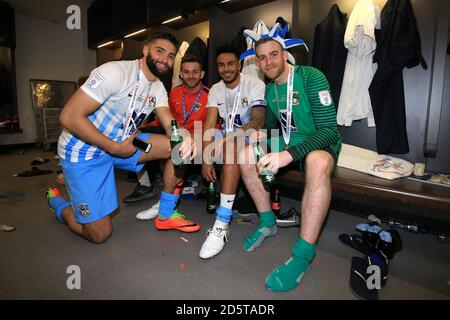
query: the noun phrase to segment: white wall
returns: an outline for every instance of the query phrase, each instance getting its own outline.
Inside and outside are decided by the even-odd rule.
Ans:
[[[82,30],[69,30],[64,23],[41,18],[28,14],[16,11],[15,17],[16,37],[17,46],[15,51],[16,65],[16,77],[18,110],[20,123],[23,133],[0,135],[0,145],[12,144],[31,143],[35,142],[37,137],[35,121],[35,114],[31,104],[30,79],[43,79],[76,81],[81,75],[86,74],[96,65],[95,51],[87,49],[87,30],[86,7],[80,6],[82,10]]]
[[[204,21],[206,22],[199,23],[176,31],[175,33],[177,38],[180,42],[185,41],[189,43],[191,43],[194,38],[199,37],[206,45],[209,34],[209,21]]]

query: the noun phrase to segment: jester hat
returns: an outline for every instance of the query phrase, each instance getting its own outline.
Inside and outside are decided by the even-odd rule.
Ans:
[[[284,50],[297,46],[301,45],[305,46],[305,47],[308,52],[308,48],[305,43],[302,39],[284,39],[288,30],[288,23],[282,29],[279,23],[275,23],[269,31],[267,28],[263,28],[263,32],[267,30],[267,32],[260,35],[252,30],[248,29],[244,31],[244,35],[251,39],[255,43],[261,39],[271,39],[277,41],[281,45]],[[254,47],[242,53],[240,57],[241,61],[247,57],[255,54],[255,50]],[[293,56],[288,52],[288,60],[290,63],[295,64],[295,60]]]

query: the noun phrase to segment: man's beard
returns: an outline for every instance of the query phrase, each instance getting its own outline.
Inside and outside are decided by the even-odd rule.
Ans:
[[[157,67],[155,61],[151,56],[150,53],[147,57],[146,62],[148,67],[152,74],[156,76],[157,77],[161,77],[165,75],[170,71],[170,67],[167,67],[166,71],[160,71]]]
[[[184,82],[187,87],[192,89],[197,87],[198,85],[201,81],[202,80],[199,80],[192,85],[187,82],[188,81],[184,81]]]
[[[283,75],[283,73],[285,69],[284,66],[285,68],[284,64],[281,64],[280,67],[276,68],[275,66],[276,72],[275,70],[276,74],[273,76],[269,77],[267,73],[265,73],[266,77],[267,77],[272,80],[274,80],[278,78],[282,73]],[[273,73],[273,70],[272,71]]]
[[[236,80],[239,74],[237,71],[235,75],[231,80],[225,80],[223,76],[222,79],[224,82],[225,83],[227,84],[232,83]]]

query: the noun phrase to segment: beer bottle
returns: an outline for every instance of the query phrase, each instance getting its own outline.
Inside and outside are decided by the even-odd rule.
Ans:
[[[278,188],[277,187],[274,191],[274,194],[272,203],[271,208],[272,206],[272,210],[277,217],[280,213],[281,209],[281,205],[280,192]]]
[[[177,145],[182,143],[183,139],[183,138],[180,133],[178,126],[177,120],[172,120],[171,123],[171,132],[170,141],[171,149],[173,150]],[[181,159],[176,159],[176,161],[174,161],[173,156],[172,154],[172,160],[174,164],[175,167],[179,169],[183,167],[183,160],[182,158],[178,156]]]
[[[404,221],[398,220],[394,220],[394,218],[390,217],[389,222],[389,227],[391,228],[400,229],[415,233],[428,233],[428,229],[420,227],[418,223],[412,223]]]
[[[212,180],[209,184],[208,190],[207,203],[207,213],[210,214],[214,214],[216,211],[217,202],[216,191],[216,183],[213,181]]]
[[[267,168],[265,166],[261,171],[260,173],[263,184],[267,187],[269,187],[274,184],[275,180],[275,174]],[[257,163],[265,154],[262,148],[258,142],[254,142],[253,144],[253,148],[256,159]]]

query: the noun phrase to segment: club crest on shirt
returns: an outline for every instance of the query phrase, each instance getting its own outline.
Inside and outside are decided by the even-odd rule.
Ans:
[[[194,112],[199,112],[201,108],[201,104],[198,102],[197,102],[194,108]]]
[[[145,105],[151,108],[154,108],[156,104],[156,97],[154,96],[148,96],[146,101]]]
[[[243,107],[247,107],[249,106],[249,102],[247,98],[245,96],[241,101],[241,103]]]
[[[80,215],[84,216],[85,217],[89,217],[90,215],[90,211],[88,206],[87,203],[81,203],[77,205],[78,210]]]
[[[287,112],[285,111],[280,111],[280,121],[283,127],[286,127],[287,117]],[[293,115],[291,118],[291,132],[296,132],[297,130],[297,129],[296,125],[295,120]]]
[[[99,87],[104,80],[103,76],[100,75],[100,73],[95,73],[88,79],[87,83],[87,87],[90,89],[95,89]]]
[[[324,90],[319,92],[318,93],[320,100],[321,104],[325,106],[330,106],[332,102],[332,99],[329,91],[328,90]]]
[[[292,97],[292,101],[293,105],[298,105],[300,101],[299,94],[297,91],[294,91]]]

